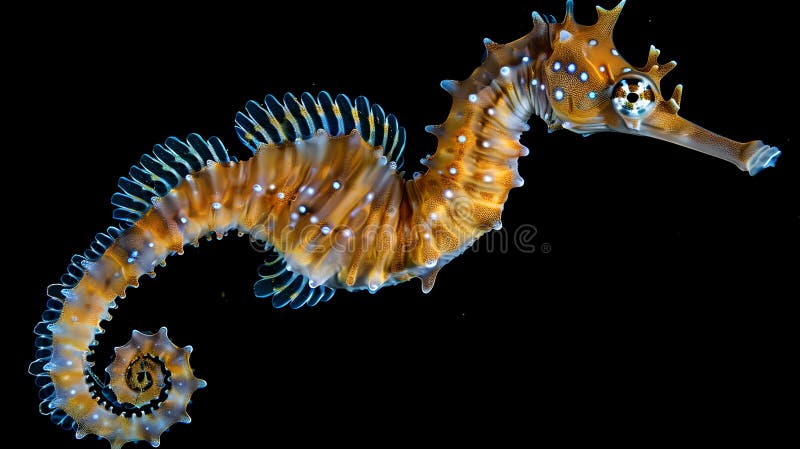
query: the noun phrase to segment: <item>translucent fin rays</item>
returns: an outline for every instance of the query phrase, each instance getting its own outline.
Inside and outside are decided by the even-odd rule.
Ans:
[[[370,104],[367,98],[360,96],[356,98],[354,105],[345,94],[336,95],[335,102],[327,92],[321,91],[316,99],[306,91],[298,100],[293,94],[285,93],[282,104],[274,95],[266,95],[263,105],[251,100],[245,106],[246,113],[238,112],[236,116],[236,132],[243,144],[255,153],[260,146],[272,143],[278,144],[287,141],[304,140],[313,136],[316,131],[322,129],[332,136],[346,135],[354,130],[358,130],[363,139],[373,147],[382,147],[387,158],[391,161],[397,162],[398,168],[402,167],[402,155],[405,145],[406,133],[393,114],[386,114],[378,104]]]
[[[272,249],[266,257],[265,261],[258,269],[259,280],[254,284],[254,293],[256,297],[263,298],[272,297],[272,304],[276,309],[288,306],[294,310],[305,305],[312,307],[321,302],[328,302],[334,294],[335,290],[324,285],[312,286],[305,276],[292,272],[283,257]]]

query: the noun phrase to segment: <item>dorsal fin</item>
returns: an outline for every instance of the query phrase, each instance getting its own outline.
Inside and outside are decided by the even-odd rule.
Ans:
[[[318,130],[323,129],[332,136],[339,136],[348,134],[355,129],[367,143],[374,147],[381,146],[386,157],[391,161],[396,161],[398,168],[402,166],[402,154],[404,149],[406,136],[405,129],[401,127],[393,114],[386,115],[378,104],[372,104],[363,96],[357,97],[354,105],[345,94],[339,94],[334,101],[327,92],[321,91],[316,99],[306,91],[302,94],[299,101],[293,94],[285,93],[282,104],[272,95],[266,95],[263,105],[251,100],[245,106],[246,113],[238,112],[235,119],[237,136],[254,154],[260,145],[311,138]]]
[[[281,308],[289,305],[293,310],[305,305],[314,306],[321,302],[328,302],[336,290],[323,285],[311,287],[308,278],[298,273],[292,272],[285,259],[273,249],[268,253],[264,262],[258,269],[259,279],[254,286],[255,296],[261,298],[272,297],[272,305],[276,308]]]
[[[219,138],[213,137],[206,141],[196,134],[190,134],[185,142],[170,136],[163,145],[159,144],[155,145],[152,154],[144,154],[137,165],[131,167],[128,177],[124,176],[119,179],[118,185],[121,191],[113,194],[110,202],[116,207],[113,213],[114,218],[123,222],[123,226],[127,226],[137,221],[153,205],[153,200],[164,196],[188,174],[200,170],[210,161],[224,163],[236,159],[231,157]]]

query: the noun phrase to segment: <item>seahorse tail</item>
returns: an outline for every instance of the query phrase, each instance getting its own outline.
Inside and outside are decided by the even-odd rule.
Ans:
[[[145,274],[154,275],[153,269],[173,252],[170,234],[156,232],[150,214],[125,232],[111,227],[108,233],[99,234],[91,248],[82,256],[74,257],[61,283],[49,287],[48,307],[36,329],[37,360],[29,366],[40,388],[40,410],[64,429],[75,429],[78,439],[90,433],[107,439],[113,448],[121,448],[126,442],[147,441],[158,447],[161,434],[175,422],[190,422],[187,406],[194,390],[205,386],[205,381],[195,377],[189,363],[191,346],[180,348],[171,342],[164,327],[154,334],[134,331],[129,343],[115,349],[114,361],[105,369],[107,376],[100,376],[93,368],[94,362],[90,361],[96,334],[103,332],[101,322],[111,320],[110,309],[116,308],[116,298],[125,296],[126,287],[137,286],[139,277]],[[106,242],[108,247],[98,254]]]
[[[60,282],[48,287],[47,307],[34,331],[36,335],[36,359],[28,368],[40,389],[40,411],[64,429],[75,430],[78,439],[92,433],[106,439],[117,449],[128,442],[145,441],[158,447],[162,432],[177,422],[190,422],[187,407],[194,390],[205,387],[206,382],[195,377],[189,362],[191,346],[179,348],[169,340],[166,327],[152,334],[134,330],[129,343],[115,349],[114,359],[104,373],[94,369],[93,348],[97,343],[95,336],[103,332],[103,322],[112,320],[110,310],[117,307],[117,298],[124,298],[127,287],[138,287],[141,275],[155,276],[155,269],[173,254],[182,254],[185,243],[194,243],[201,234],[230,228],[233,215],[221,209],[213,193],[226,191],[225,176],[239,170],[218,139],[205,140],[192,134],[184,142],[171,138],[148,154],[119,183],[121,191],[111,198],[117,208],[113,215],[123,223],[97,235],[83,255],[74,255]],[[210,214],[194,210],[201,204]],[[197,198],[201,192],[207,194],[202,201]]]

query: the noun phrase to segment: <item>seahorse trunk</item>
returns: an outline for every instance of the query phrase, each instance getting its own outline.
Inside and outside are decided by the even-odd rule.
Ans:
[[[250,166],[241,168],[249,173],[244,189],[257,191],[250,198],[245,209],[240,211],[239,230],[270,244],[283,256],[290,267],[307,278],[311,284],[350,289],[376,288],[387,281],[387,273],[391,273],[392,256],[401,244],[395,236],[402,215],[403,181],[381,151],[370,147],[356,131],[347,136],[331,137],[322,132],[313,138],[276,147],[265,145],[255,155]],[[224,205],[236,209],[235,204]]]

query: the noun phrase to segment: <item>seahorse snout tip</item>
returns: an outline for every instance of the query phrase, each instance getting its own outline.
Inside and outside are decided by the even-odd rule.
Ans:
[[[779,148],[767,145],[760,141],[750,143],[752,147],[758,147],[748,162],[747,167],[748,171],[751,176],[754,176],[766,168],[775,167],[778,159],[782,153]]]

